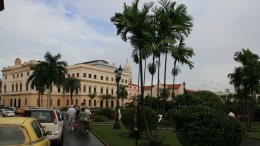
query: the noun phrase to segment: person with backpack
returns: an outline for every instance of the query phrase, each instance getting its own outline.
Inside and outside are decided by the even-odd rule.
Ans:
[[[82,107],[80,113],[79,112],[80,124],[80,132],[81,134],[85,134],[88,130],[89,126],[88,128],[89,125],[89,122],[90,118],[87,112],[86,112],[84,107]]]

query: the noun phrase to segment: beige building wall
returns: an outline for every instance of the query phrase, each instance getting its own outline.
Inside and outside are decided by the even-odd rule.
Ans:
[[[115,107],[116,103],[116,85],[114,72],[115,66],[111,65],[107,62],[103,60],[98,60],[94,61],[86,62],[68,66],[67,68],[68,72],[67,76],[74,77],[80,79],[81,88],[77,95],[73,94],[73,104],[79,105],[83,102],[86,106],[93,107]],[[22,63],[21,59],[17,58],[15,62],[15,66],[4,67],[2,71],[2,95],[0,103],[6,106],[20,107],[27,106],[47,106],[47,95],[48,91],[46,91],[42,97],[39,97],[38,92],[34,89],[26,85],[27,80],[32,73],[30,67],[40,62],[33,60]],[[62,107],[70,105],[70,94],[67,92],[63,92],[63,88],[59,87],[53,86],[52,91],[51,101],[52,107]],[[121,77],[120,84],[128,86],[132,81],[132,73],[130,65],[126,62],[123,68],[124,70]],[[111,94],[115,98],[107,100],[102,100],[101,95]],[[96,95],[92,100],[89,95],[95,93]],[[121,105],[121,100],[119,100],[119,105]]]

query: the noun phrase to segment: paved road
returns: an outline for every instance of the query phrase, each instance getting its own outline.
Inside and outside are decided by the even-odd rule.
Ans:
[[[78,130],[79,129],[76,129],[72,130],[67,128],[67,124],[65,124],[64,139],[64,145],[62,146],[104,146],[104,144],[99,141],[92,133],[88,131],[87,134],[81,135]]]

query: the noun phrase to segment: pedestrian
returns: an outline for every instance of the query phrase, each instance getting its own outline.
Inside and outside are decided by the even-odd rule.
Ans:
[[[72,106],[74,105],[71,105],[67,112],[68,117],[69,127],[70,128],[73,130],[74,128],[73,127],[74,122],[75,124],[75,119],[76,111],[74,107]]]
[[[88,116],[87,112],[86,112],[84,107],[82,107],[80,113],[79,112],[80,122],[80,132],[81,134],[85,134],[88,129],[89,120],[89,116]]]
[[[90,112],[90,108],[89,110],[87,106],[85,109],[85,113],[86,112],[88,117],[87,128],[89,131],[90,127],[90,119],[92,115],[91,110]]]

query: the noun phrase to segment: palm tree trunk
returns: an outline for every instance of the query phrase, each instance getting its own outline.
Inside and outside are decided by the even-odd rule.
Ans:
[[[51,85],[49,85],[48,90],[48,107],[51,107]]]
[[[174,88],[175,80],[175,73],[173,73],[173,84],[172,91],[173,89],[172,96],[172,102],[174,100],[175,96]],[[174,66],[173,70],[177,69],[176,68],[176,65],[177,61],[175,58],[174,62]]]
[[[73,101],[72,96],[73,96],[73,92],[70,92],[71,105],[73,105]]]
[[[157,113],[158,111],[158,107],[159,95],[159,91],[160,77],[160,55],[159,53],[158,60],[158,72],[157,76],[158,74],[157,87]]]
[[[145,64],[144,69],[144,80],[143,84],[144,84],[143,86],[145,86],[145,80],[146,76],[146,59],[144,59]]]
[[[152,94],[153,84],[153,80],[154,74],[152,74],[151,83],[151,96],[152,98]],[[155,58],[155,54],[153,54],[153,58],[152,65],[154,65]]]
[[[167,53],[165,53],[165,60],[164,73],[164,89],[163,89],[164,91],[164,98],[163,96],[164,100],[163,104],[164,102],[163,107],[163,115],[164,113],[166,102],[167,97],[165,97],[166,96],[165,92],[166,94],[166,74],[167,60]]]

